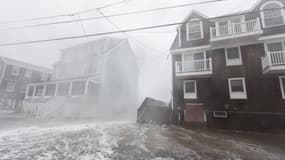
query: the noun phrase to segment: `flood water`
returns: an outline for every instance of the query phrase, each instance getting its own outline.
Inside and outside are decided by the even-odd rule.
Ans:
[[[119,122],[105,122],[93,120],[50,120],[31,118],[24,120],[20,119],[16,120],[10,120],[10,123],[0,125],[10,129],[0,128],[0,160],[21,160],[25,159],[42,160],[60,160],[64,159],[69,160],[148,160],[248,160],[280,160],[285,157],[285,151],[284,146],[279,143],[285,140],[285,137],[280,135],[252,134],[247,134],[219,131],[192,130],[188,130],[172,126],[146,125],[142,125],[127,121]],[[9,122],[9,120],[4,121]]]

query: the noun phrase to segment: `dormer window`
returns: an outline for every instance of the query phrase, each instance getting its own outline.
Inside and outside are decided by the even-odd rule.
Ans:
[[[285,24],[285,14],[284,9],[281,9],[284,7],[282,3],[277,1],[270,1],[266,3],[261,7],[262,13],[261,11],[261,15],[264,28],[269,27],[277,26]]]
[[[202,39],[203,37],[203,24],[201,20],[197,19],[195,19],[191,20],[188,24],[187,22],[187,40],[190,40],[188,41],[193,40]]]

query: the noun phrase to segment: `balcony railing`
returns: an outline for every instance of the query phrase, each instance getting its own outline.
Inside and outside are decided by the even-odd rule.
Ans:
[[[251,20],[249,20],[244,22],[238,23],[234,23],[227,25],[215,27],[211,27],[210,32],[211,30],[211,38],[213,39],[230,36],[242,34],[247,33],[253,33],[259,31],[261,31],[261,27],[259,18]]]
[[[264,70],[269,67],[274,66],[276,66],[285,65],[285,51],[276,51],[272,52],[268,52],[268,54],[261,58],[262,60],[262,66]]]
[[[200,60],[196,60],[180,62],[176,62],[176,73],[182,73],[193,72],[197,72],[212,71],[212,59],[210,58],[208,59]]]

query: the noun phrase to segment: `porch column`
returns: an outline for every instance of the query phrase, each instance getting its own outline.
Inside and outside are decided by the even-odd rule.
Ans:
[[[26,87],[25,98],[29,97],[28,96],[29,89],[30,85],[27,85]]]
[[[36,85],[32,85],[35,86],[33,88],[33,92],[32,97],[36,96],[35,95],[36,89]]]
[[[84,95],[87,95],[88,93],[89,80],[86,80],[85,83]]]
[[[44,98],[46,90],[46,85],[48,84],[44,84],[44,86],[42,95]]]
[[[73,81],[71,81],[69,87],[69,92],[68,96],[71,96],[72,94]]]
[[[58,94],[58,89],[59,83],[58,82],[54,85],[56,85],[55,92],[55,98]]]

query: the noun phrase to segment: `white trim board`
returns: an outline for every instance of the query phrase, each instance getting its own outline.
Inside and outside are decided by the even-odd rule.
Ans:
[[[179,52],[194,51],[196,52],[197,50],[197,52],[202,51],[204,52],[205,50],[210,49],[211,49],[211,45],[202,45],[204,46],[193,47],[178,49],[174,50],[170,50],[170,53],[173,54]],[[180,54],[182,53],[177,53]]]
[[[240,77],[238,78],[228,78],[228,83],[229,91],[230,99],[247,99],[247,93],[245,79],[244,77]],[[231,81],[234,80],[242,80],[243,88],[244,91],[242,92],[232,92]]]
[[[196,80],[184,80],[183,83],[183,87],[184,99],[197,99],[197,84]],[[194,93],[187,93],[186,90],[186,83],[189,82],[193,82],[194,84]]]
[[[275,34],[277,35],[264,36],[259,38],[258,40],[261,41],[271,40],[274,39],[285,38],[285,34]]]

